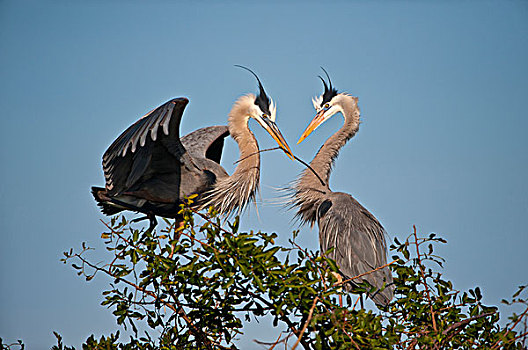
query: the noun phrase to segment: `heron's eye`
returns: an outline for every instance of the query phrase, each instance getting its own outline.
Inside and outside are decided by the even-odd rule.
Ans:
[[[329,103],[326,103],[324,106],[325,109],[330,107]]]
[[[269,115],[265,113],[263,115],[264,118],[269,118]]]

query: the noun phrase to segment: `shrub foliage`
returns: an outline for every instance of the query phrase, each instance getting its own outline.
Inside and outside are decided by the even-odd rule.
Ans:
[[[434,247],[446,242],[434,234],[423,236],[414,231],[402,243],[396,238],[391,246],[390,266],[395,277],[395,299],[383,310],[371,310],[360,307],[357,296],[344,292],[334,274],[337,270],[335,262],[316,252],[308,251],[295,242],[296,231],[286,247],[275,245],[276,233],[239,232],[238,218],[223,225],[212,208],[207,215],[184,208],[184,227],[177,227],[166,219],[166,226],[158,232],[135,228],[123,217],[112,217],[102,237],[109,252],[108,261],[94,264],[89,257],[90,248],[83,244],[79,251],[69,250],[62,261],[69,264],[89,281],[100,273],[111,278],[110,286],[103,294],[103,304],[112,310],[118,324],[132,330],[130,340],[120,340],[119,332],[96,339],[93,335],[81,346],[86,349],[237,349],[237,340],[244,338],[242,328],[245,322],[266,321],[272,319],[275,334],[265,334],[267,342],[256,340],[256,347],[272,349],[276,347],[314,349],[526,349],[528,304],[525,295],[525,286],[521,286],[510,301],[502,301],[522,311],[501,322],[497,307],[482,305],[482,293],[478,287],[465,292],[459,291],[441,273],[443,259],[435,254]],[[56,350],[74,349],[63,344],[60,335],[56,333],[57,341]],[[356,293],[368,291],[369,285],[356,286]]]

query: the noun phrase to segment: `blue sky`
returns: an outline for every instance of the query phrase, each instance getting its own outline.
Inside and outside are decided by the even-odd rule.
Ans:
[[[326,138],[341,126],[342,118],[336,115],[299,146],[295,143],[314,113],[310,98],[321,93],[320,66],[326,67],[336,88],[359,97],[363,123],[359,132],[340,153],[330,181],[331,189],[350,193],[377,216],[392,237],[406,238],[415,224],[421,233],[437,232],[449,241],[439,252],[447,258],[445,274],[460,290],[481,286],[486,303],[495,305],[528,281],[528,228],[528,153],[526,99],[528,91],[528,2],[520,1],[413,2],[273,2],[266,4],[232,1],[219,4],[210,2],[0,1],[0,161],[0,187],[2,235],[0,250],[0,336],[5,340],[23,339],[30,349],[47,349],[54,343],[52,331],[61,332],[67,344],[79,345],[89,334],[108,334],[118,329],[111,312],[100,305],[101,293],[110,280],[100,277],[88,283],[77,277],[73,270],[59,262],[62,252],[84,241],[95,247],[94,260],[104,257],[100,236],[102,218],[89,192],[90,185],[103,185],[101,156],[113,139],[141,115],[172,97],[187,96],[190,100],[180,128],[183,134],[208,125],[225,124],[230,106],[240,95],[257,91],[253,77],[232,65],[241,64],[253,68],[278,106],[277,123],[296,154],[308,162]],[[296,227],[291,221],[293,214],[277,206],[276,190],[295,178],[303,168],[277,152],[262,154],[262,193],[258,214],[252,209],[242,217],[242,227],[279,232],[280,242],[286,242]],[[251,344],[252,339],[275,340],[278,330],[251,327],[241,344]],[[317,230],[302,228],[299,242],[311,249],[318,249]],[[224,149],[224,166],[231,171],[238,154],[233,140]],[[273,147],[273,140],[255,123],[250,125],[262,148]]]

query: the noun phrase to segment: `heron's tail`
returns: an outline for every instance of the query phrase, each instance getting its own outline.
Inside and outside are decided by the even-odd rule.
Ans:
[[[386,285],[384,289],[382,290],[378,290],[374,293],[370,295],[369,296],[375,304],[379,307],[383,307],[385,306],[392,300],[394,292],[395,287],[392,283],[387,285]]]
[[[101,209],[101,212],[106,215],[113,215],[118,213],[124,210],[125,208],[119,207],[112,203],[110,198],[107,197],[107,193],[106,189],[99,187],[91,187],[91,192],[98,205]]]

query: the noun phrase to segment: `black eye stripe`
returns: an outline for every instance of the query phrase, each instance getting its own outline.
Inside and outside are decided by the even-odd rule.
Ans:
[[[334,88],[332,87],[328,88],[325,83],[325,90],[322,96],[321,107],[322,107],[327,103],[329,103],[332,99],[334,97],[338,94],[338,91]]]
[[[270,108],[269,110],[270,101],[268,97],[265,93],[263,89],[262,89],[258,96],[256,97],[255,101],[255,105],[256,105],[260,108],[262,112],[268,115],[271,115]]]

